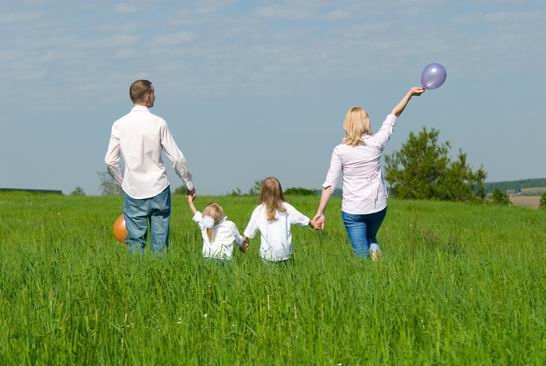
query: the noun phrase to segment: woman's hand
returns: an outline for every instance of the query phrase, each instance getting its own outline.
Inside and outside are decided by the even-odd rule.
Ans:
[[[422,87],[413,87],[409,90],[408,95],[409,93],[410,97],[412,96],[419,96],[425,92],[425,89]]]
[[[316,230],[322,230],[324,229],[325,219],[325,215],[321,213],[317,213],[312,220],[313,226]]]
[[[412,87],[406,94],[402,99],[393,109],[391,113],[397,117],[401,114],[407,105],[412,96],[419,96],[425,92],[425,89],[422,87]]]

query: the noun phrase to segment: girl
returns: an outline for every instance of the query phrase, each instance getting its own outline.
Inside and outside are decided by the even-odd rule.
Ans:
[[[336,146],[332,154],[330,165],[323,187],[319,208],[314,218],[323,225],[325,217],[324,212],[333,190],[340,176],[343,175],[342,219],[351,242],[355,257],[367,257],[369,250],[373,261],[378,261],[380,253],[376,235],[386,214],[387,208],[387,192],[380,163],[385,146],[393,132],[397,119],[405,108],[412,97],[421,95],[425,90],[420,87],[414,87],[409,90],[388,116],[377,133],[372,134],[371,125],[367,112],[362,107],[353,107],[347,112],[343,125],[345,135],[341,144]]]
[[[193,200],[196,196],[188,195],[188,202],[191,210],[194,216],[192,220],[198,224],[201,230],[203,241],[203,245],[202,254],[204,258],[217,260],[221,262],[225,261],[231,261],[233,250],[233,244],[238,245],[241,252],[246,253],[248,247],[248,243],[240,234],[235,224],[227,219],[221,206],[213,202],[208,204],[205,208],[202,213],[196,210]]]
[[[270,177],[265,179],[262,183],[259,197],[260,205],[256,207],[252,214],[249,222],[244,234],[244,238],[253,238],[259,229],[261,236],[260,256],[265,261],[277,262],[289,260],[292,252],[292,240],[291,225],[295,224],[303,227],[308,226],[318,230],[318,224],[299,212],[292,206],[285,201],[281,185],[278,178]]]

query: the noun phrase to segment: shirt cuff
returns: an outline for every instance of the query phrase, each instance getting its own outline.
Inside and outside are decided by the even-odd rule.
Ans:
[[[388,124],[394,126],[396,123],[397,119],[396,115],[392,114],[388,114],[384,122],[386,124]]]
[[[199,223],[201,222],[203,217],[201,212],[197,211],[199,212],[196,212],[192,219],[195,223]]]

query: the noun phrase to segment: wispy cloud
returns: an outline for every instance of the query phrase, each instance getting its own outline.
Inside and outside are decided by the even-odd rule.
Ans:
[[[188,32],[181,31],[176,33],[160,35],[153,40],[152,44],[156,46],[171,46],[191,42],[194,38],[192,34]]]

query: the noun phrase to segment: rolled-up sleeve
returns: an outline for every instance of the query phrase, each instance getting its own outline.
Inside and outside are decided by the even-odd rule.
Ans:
[[[394,114],[389,114],[386,118],[381,127],[373,136],[373,140],[375,140],[375,143],[382,151],[390,138],[393,132],[394,128],[396,124],[397,118]]]
[[[342,162],[338,147],[336,147],[333,151],[331,158],[330,166],[325,180],[322,186],[324,188],[331,187],[335,190],[338,179],[342,172]]]
[[[105,162],[107,166],[107,170],[114,180],[121,186],[123,179],[120,168],[120,139],[117,124],[118,123],[114,123],[112,127],[110,139],[107,151],[105,158]]]
[[[174,169],[177,174],[184,182],[188,190],[190,191],[194,189],[194,185],[192,180],[192,176],[188,169],[186,160],[183,154],[175,142],[170,131],[165,121],[162,126],[161,135],[161,144],[165,153],[167,157],[171,162]]]

